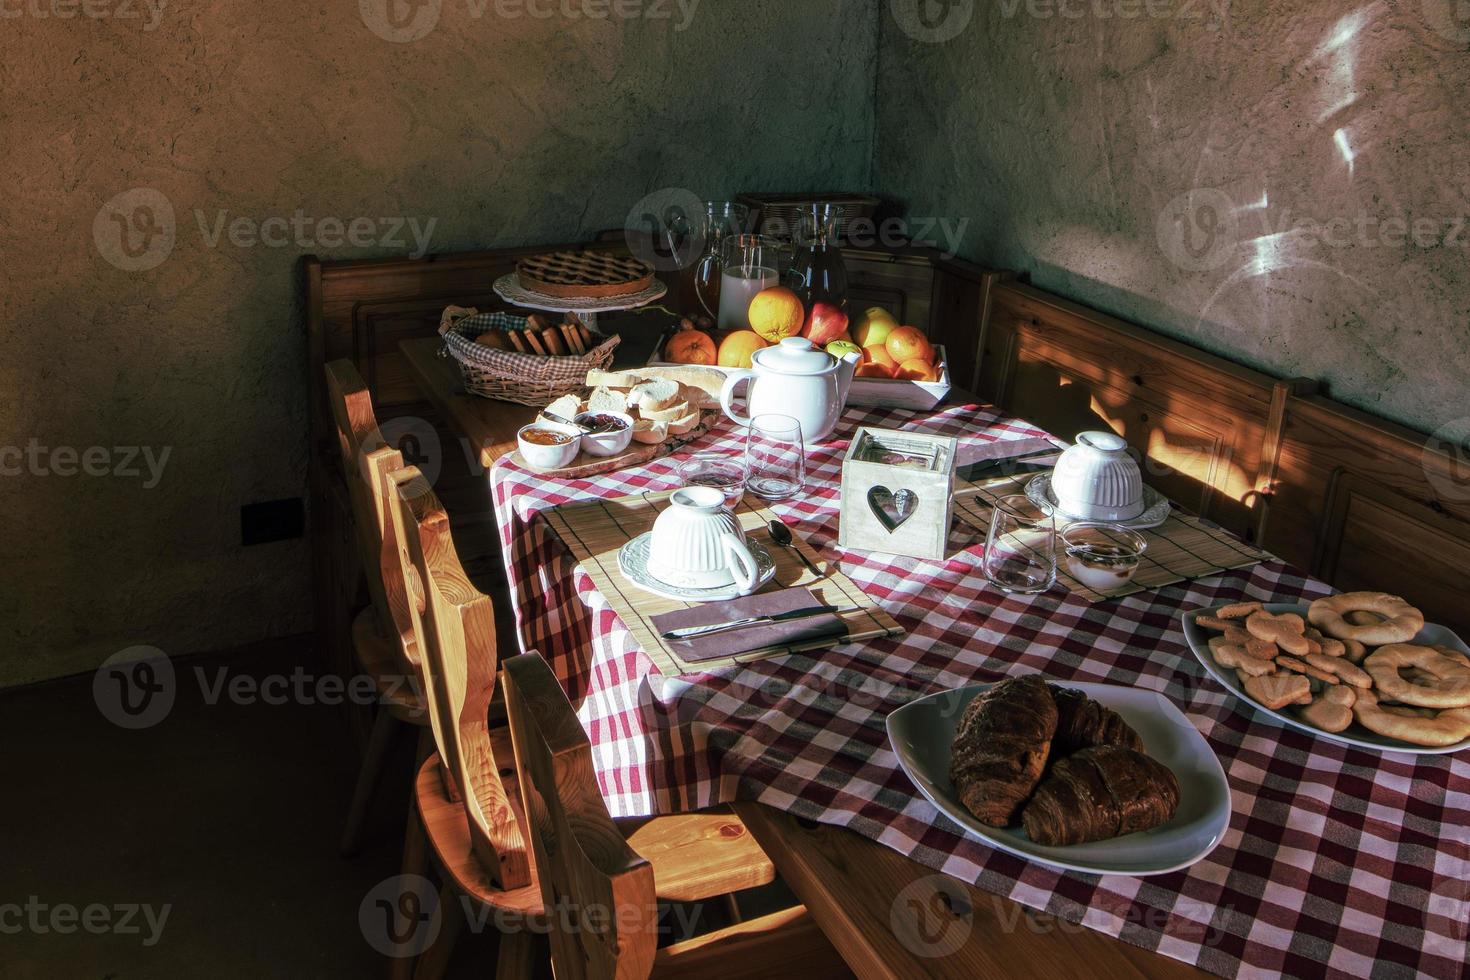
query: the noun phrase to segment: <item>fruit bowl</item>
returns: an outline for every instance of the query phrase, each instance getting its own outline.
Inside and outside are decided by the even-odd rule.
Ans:
[[[936,364],[939,370],[939,380],[930,382],[891,378],[855,377],[851,383],[847,405],[871,407],[886,406],[918,411],[928,411],[939,405],[951,390],[951,381],[945,348],[935,344]],[[688,366],[687,362],[676,362],[665,358],[665,345],[675,331],[670,331],[660,339],[648,361],[649,366]],[[702,364],[728,374],[733,368]],[[716,345],[720,338],[716,333]]]

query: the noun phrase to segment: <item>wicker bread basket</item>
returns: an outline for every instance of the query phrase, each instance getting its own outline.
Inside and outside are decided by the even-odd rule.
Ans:
[[[488,331],[520,329],[526,325],[526,318],[504,313],[480,313],[475,309],[450,306],[442,314],[439,330],[448,354],[458,363],[466,391],[488,398],[541,407],[566,394],[577,392],[584,388],[588,371],[607,369],[621,337],[610,337],[584,355],[542,356],[492,348],[476,343],[475,338]]]

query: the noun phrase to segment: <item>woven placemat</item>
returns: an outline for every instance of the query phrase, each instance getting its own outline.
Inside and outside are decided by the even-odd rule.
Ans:
[[[747,537],[764,546],[775,562],[775,577],[767,588],[807,587],[820,602],[851,611],[838,614],[849,630],[845,636],[829,637],[798,644],[760,649],[694,665],[684,662],[661,637],[651,621],[653,616],[698,605],[649,593],[626,580],[618,568],[618,552],[628,541],[652,529],[672,490],[559,506],[542,511],[555,533],[562,539],[637,642],[666,676],[711,671],[772,656],[826,647],[839,643],[900,635],[905,631],[868,596],[830,562],[826,562],[793,531],[794,544],[823,574],[814,576],[789,549],[776,546],[766,527],[777,515],[748,496],[734,511]]]
[[[1069,575],[1059,536],[1065,525],[1058,523],[1058,556],[1057,581],[1074,594],[1090,602],[1102,602],[1184,581],[1201,578],[1275,559],[1272,554],[1244,543],[1225,530],[1211,526],[1179,510],[1176,505],[1164,523],[1154,528],[1138,530],[1149,544],[1133,580],[1117,589],[1101,592],[1084,585]],[[1024,487],[1034,474],[1012,477],[1002,477],[976,484],[957,479],[954,506],[956,516],[975,527],[982,536],[988,534],[994,503],[997,497],[1024,493]]]

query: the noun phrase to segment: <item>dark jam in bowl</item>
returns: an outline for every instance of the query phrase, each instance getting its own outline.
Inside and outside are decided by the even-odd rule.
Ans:
[[[528,443],[543,446],[563,446],[575,440],[579,437],[573,434],[540,428],[530,428],[521,433],[521,438]]]
[[[575,421],[597,432],[615,432],[624,430],[628,427],[626,421],[619,417],[602,413],[584,413],[577,416]]]

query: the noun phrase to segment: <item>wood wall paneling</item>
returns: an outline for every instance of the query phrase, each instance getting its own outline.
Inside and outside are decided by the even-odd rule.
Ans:
[[[1021,284],[1006,282],[994,284],[978,373],[980,395],[1068,440],[1083,430],[1109,429],[1124,437],[1138,454],[1146,482],[1190,509],[1251,540],[1258,534],[1256,513],[1268,427],[1278,384],[1269,377]]]

